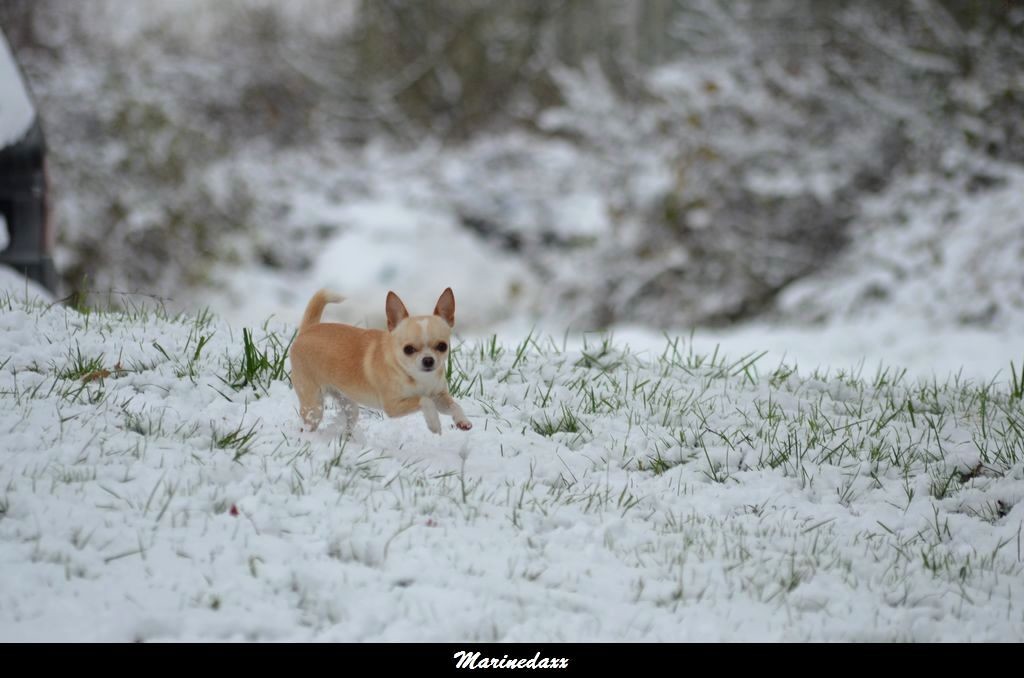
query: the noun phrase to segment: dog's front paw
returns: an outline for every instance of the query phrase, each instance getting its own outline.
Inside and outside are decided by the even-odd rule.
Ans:
[[[467,420],[462,420],[455,423],[456,427],[461,430],[466,431],[470,430],[472,428],[472,424]]]

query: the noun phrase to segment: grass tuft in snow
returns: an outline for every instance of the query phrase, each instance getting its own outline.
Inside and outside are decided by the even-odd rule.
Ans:
[[[92,377],[96,377],[104,373],[104,355],[93,356],[83,355],[77,343],[74,350],[68,352],[68,359],[64,367],[57,370],[57,377],[66,380],[88,380]]]
[[[266,348],[259,348],[253,338],[252,331],[248,328],[243,328],[243,349],[241,355],[234,357],[229,356],[227,360],[227,373],[223,381],[236,391],[251,387],[259,394],[266,395],[271,381],[290,381],[286,368],[286,361],[291,343],[294,339],[294,334],[285,344],[276,333],[267,333],[264,343]]]
[[[258,422],[246,429],[243,421],[236,429],[223,433],[214,432],[213,437],[213,445],[216,449],[227,450],[231,450],[234,452],[233,461],[237,461],[243,457],[251,451],[253,440],[256,439]]]
[[[1022,362],[1020,373],[1019,376],[1012,361],[1011,360],[1010,369],[1011,379],[1010,398],[1011,400],[1020,401],[1024,395],[1024,362]]]

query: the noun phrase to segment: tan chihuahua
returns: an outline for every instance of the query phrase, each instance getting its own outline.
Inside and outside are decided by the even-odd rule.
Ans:
[[[320,322],[325,304],[341,302],[344,297],[326,290],[320,290],[309,301],[299,328],[299,332],[290,349],[292,383],[299,401],[301,416],[311,430],[315,430],[321,422],[324,390],[331,390],[345,410],[347,432],[351,433],[358,417],[360,405],[384,411],[389,417],[401,417],[422,410],[429,431],[441,434],[439,412],[451,415],[458,429],[469,430],[472,426],[459,405],[450,395],[445,376],[451,330],[454,326],[455,302],[453,291],[449,288],[442,293],[431,316],[410,316],[403,302],[392,292],[388,293],[385,306],[388,331],[364,329],[345,324]]]

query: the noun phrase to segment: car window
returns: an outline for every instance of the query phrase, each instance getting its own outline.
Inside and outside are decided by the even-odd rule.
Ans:
[[[0,149],[22,139],[31,127],[35,117],[35,113],[25,82],[17,65],[5,36],[0,31]]]

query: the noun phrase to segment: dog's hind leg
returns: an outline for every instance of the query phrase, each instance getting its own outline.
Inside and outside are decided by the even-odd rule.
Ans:
[[[292,384],[299,401],[299,413],[309,430],[316,430],[322,418],[323,410],[323,395],[321,387],[317,384],[302,377],[301,372],[292,372]]]
[[[326,394],[330,396],[343,411],[345,418],[345,422],[344,435],[347,437],[351,436],[357,423],[360,411],[358,405],[341,391],[335,387],[328,386],[324,389]]]
[[[331,393],[341,408],[343,409],[346,421],[345,426],[345,435],[348,436],[353,432],[359,417],[359,405],[336,389],[332,389]]]

